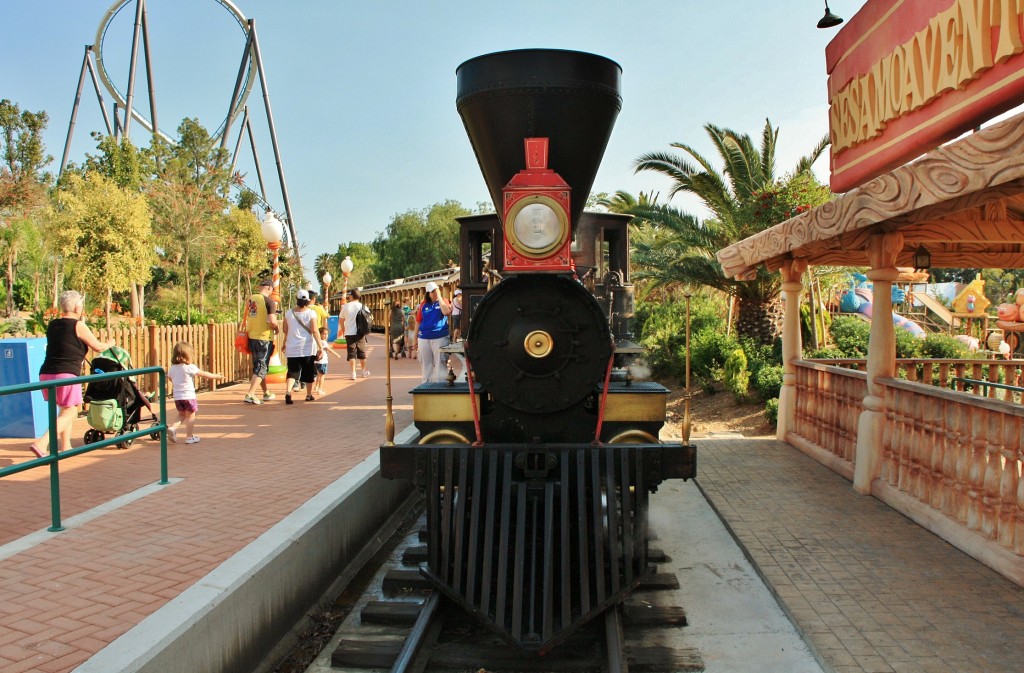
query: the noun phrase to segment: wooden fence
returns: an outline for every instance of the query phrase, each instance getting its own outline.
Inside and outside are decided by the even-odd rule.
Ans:
[[[237,328],[237,323],[216,324],[211,321],[207,324],[159,326],[154,323],[144,326],[100,328],[92,330],[101,341],[112,340],[129,353],[134,368],[153,366],[169,368],[174,345],[180,341],[187,341],[193,346],[194,364],[206,371],[223,374],[226,378],[220,385],[229,382],[248,380],[251,374],[250,356],[239,354],[234,348],[234,338]],[[156,374],[151,374],[136,382],[143,391],[155,391],[159,382]],[[213,390],[219,382],[197,377],[195,381],[197,390]],[[91,373],[87,365],[85,373]]]

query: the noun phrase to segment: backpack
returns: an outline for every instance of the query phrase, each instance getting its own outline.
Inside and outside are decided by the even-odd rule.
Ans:
[[[355,317],[356,325],[356,335],[358,339],[361,339],[367,335],[370,331],[372,319],[372,315],[365,306],[360,308]]]

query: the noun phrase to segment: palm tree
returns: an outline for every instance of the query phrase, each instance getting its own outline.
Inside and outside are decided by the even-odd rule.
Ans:
[[[333,277],[335,274],[335,270],[334,257],[329,253],[321,253],[316,258],[314,262],[314,273],[318,281],[322,283],[324,275],[329,271]]]
[[[611,211],[632,214],[640,220],[633,236],[634,260],[639,268],[637,277],[650,279],[653,287],[680,285],[688,287],[704,286],[718,289],[735,298],[738,309],[737,333],[768,344],[774,336],[781,279],[761,266],[752,281],[738,281],[725,277],[714,254],[719,250],[830,199],[831,193],[815,179],[810,169],[829,145],[828,135],[821,139],[811,152],[798,161],[792,172],[779,177],[775,169],[778,132],[767,119],[757,148],[749,136],[708,123],[704,127],[723,165],[721,172],[691,145],[675,142],[671,146],[686,155],[660,152],[642,155],[635,163],[635,171],[653,171],[668,176],[674,182],[668,198],[686,192],[698,196],[712,215],[703,220],[642,194],[639,200],[621,192],[601,203]]]

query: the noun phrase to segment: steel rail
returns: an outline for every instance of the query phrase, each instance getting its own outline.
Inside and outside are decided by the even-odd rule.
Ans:
[[[415,623],[408,637],[405,641],[391,669],[391,673],[411,673],[413,665],[422,646],[426,642],[430,627],[438,608],[441,596],[439,592],[433,591],[426,598]]]
[[[625,653],[621,616],[621,606],[616,605],[608,610],[605,617],[605,633],[606,637],[607,669],[608,673],[628,673],[628,664]]]

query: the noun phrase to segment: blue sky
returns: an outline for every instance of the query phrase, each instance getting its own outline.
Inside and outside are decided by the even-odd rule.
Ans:
[[[780,128],[779,167],[786,170],[827,131],[825,47],[838,29],[820,30],[815,27],[825,8],[819,0],[717,0],[559,0],[465,1],[235,0],[235,6],[256,23],[293,215],[307,270],[318,253],[334,251],[340,243],[373,240],[396,214],[453,198],[472,208],[489,197],[455,107],[455,67],[469,58],[494,51],[540,47],[590,51],[613,59],[622,66],[623,105],[593,190],[667,193],[668,182],[652,174],[633,175],[632,163],[641,153],[668,150],[672,141],[686,142],[711,153],[702,126],[709,121],[758,137],[766,117]],[[112,3],[107,0],[0,0],[5,27],[5,58],[0,70],[0,95],[32,111],[46,110],[51,119],[44,139],[56,172],[64,146],[85,44],[94,44],[98,27]],[[210,130],[222,123],[242,54],[244,36],[232,16],[214,0],[147,0],[158,118],[162,130],[172,135],[183,117],[196,117]],[[127,88],[135,0],[130,1],[108,26],[102,56],[112,79],[123,93]],[[269,203],[284,212],[259,85],[249,98]],[[96,97],[87,81],[70,150],[72,162],[95,150],[89,131],[104,129]],[[863,0],[831,0],[832,11],[848,19],[863,5]],[[252,155],[244,145],[238,167],[256,185]],[[137,107],[148,116],[147,90],[141,80],[136,89]],[[139,144],[148,144],[145,130],[133,121],[132,136]],[[816,167],[820,178],[827,180],[827,159]],[[695,204],[680,198],[674,204],[698,212]],[[234,147],[237,125],[228,143]]]

